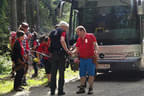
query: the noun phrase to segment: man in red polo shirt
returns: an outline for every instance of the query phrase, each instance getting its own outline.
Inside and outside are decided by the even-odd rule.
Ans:
[[[75,52],[77,52],[79,54],[80,60],[80,78],[81,84],[80,88],[76,93],[78,94],[85,93],[85,89],[84,88],[86,87],[84,87],[86,79],[86,75],[88,74],[89,78],[88,80],[89,86],[88,94],[93,94],[93,85],[95,73],[95,64],[93,63],[93,59],[92,59],[96,54],[96,49],[98,49],[97,40],[96,42],[96,37],[91,33],[87,33],[85,28],[83,26],[79,26],[76,28],[76,32],[79,37],[77,40],[76,45],[76,50],[72,51]]]

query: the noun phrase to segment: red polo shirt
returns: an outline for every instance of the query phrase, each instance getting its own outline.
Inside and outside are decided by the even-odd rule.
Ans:
[[[90,57],[94,56],[94,42],[96,42],[96,37],[91,33],[86,33],[85,37],[83,38],[78,38],[77,40],[76,47],[78,47],[78,51],[80,56],[80,58],[92,58]]]

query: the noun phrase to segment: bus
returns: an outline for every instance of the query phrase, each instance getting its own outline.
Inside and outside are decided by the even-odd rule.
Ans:
[[[75,31],[76,26],[81,25],[83,25],[86,29],[88,33],[92,33],[96,36],[99,47],[98,54],[98,63],[97,72],[121,71],[143,71],[144,67],[143,59],[143,26],[142,28],[143,22],[143,12],[144,14],[143,7],[143,0],[70,0],[71,4],[70,21],[69,39],[72,40],[76,40],[77,37]]]

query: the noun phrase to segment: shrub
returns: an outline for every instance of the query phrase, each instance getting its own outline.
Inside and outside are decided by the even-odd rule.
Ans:
[[[10,72],[11,68],[12,61],[11,63],[9,52],[4,53],[6,54],[0,56],[0,75],[2,73],[6,73]]]

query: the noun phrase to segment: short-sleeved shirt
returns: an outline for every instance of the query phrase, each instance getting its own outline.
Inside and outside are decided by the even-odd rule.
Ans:
[[[61,37],[67,38],[66,37],[66,32],[62,32]]]
[[[94,42],[96,42],[96,37],[91,33],[86,33],[86,34],[84,38],[78,38],[77,40],[76,47],[78,47],[78,51],[80,56],[80,58],[92,58],[93,55],[94,57]]]
[[[48,40],[48,44],[42,43],[40,45],[37,50],[37,51],[47,55],[50,53],[48,49],[50,44],[49,45],[49,41]],[[47,60],[49,58],[45,56],[42,58]]]

